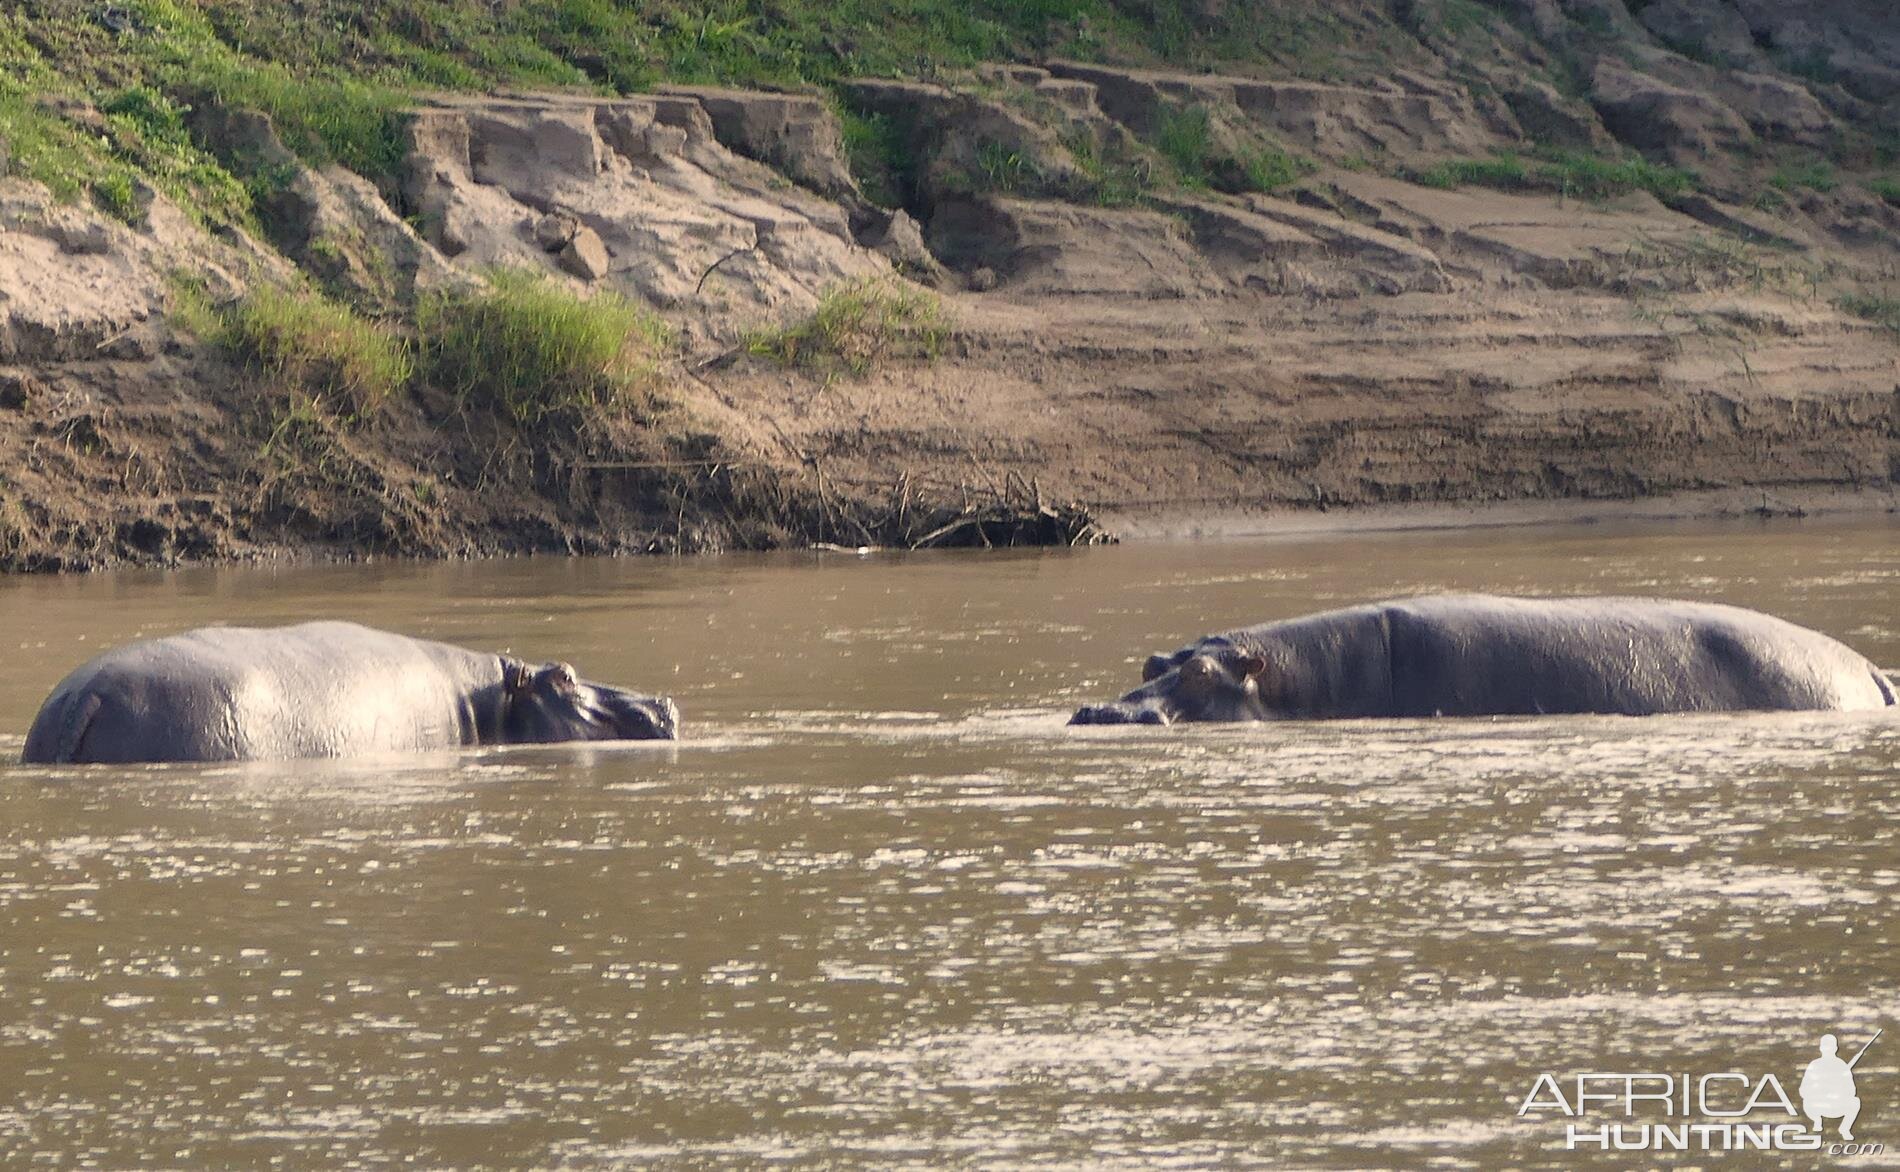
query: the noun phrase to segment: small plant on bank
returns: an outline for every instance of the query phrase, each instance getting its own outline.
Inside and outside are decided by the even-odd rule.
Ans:
[[[1820,45],[1813,45],[1802,51],[1784,50],[1777,54],[1779,64],[1787,71],[1808,80],[1824,84],[1831,84],[1839,81],[1839,70],[1833,65],[1831,50]]]
[[[1509,190],[1546,190],[1583,199],[1604,199],[1644,190],[1662,199],[1677,196],[1695,187],[1695,176],[1686,170],[1654,164],[1639,158],[1616,160],[1568,150],[1545,150],[1529,158],[1503,151],[1489,158],[1448,160],[1423,169],[1406,172],[1409,179],[1422,185],[1441,188],[1480,186]]]
[[[1240,161],[1246,189],[1258,192],[1271,192],[1296,182],[1314,170],[1316,166],[1309,160],[1277,149],[1269,148],[1251,154]]]
[[[1444,161],[1411,175],[1412,180],[1424,186],[1443,189],[1450,189],[1463,186],[1481,186],[1509,190],[1525,189],[1531,185],[1531,175],[1523,160],[1515,154],[1502,153],[1487,159],[1467,159]]]
[[[346,422],[359,422],[374,416],[407,382],[414,368],[408,342],[388,326],[368,319],[313,290],[260,287],[228,306],[212,306],[199,285],[182,278],[173,282],[172,321],[192,333],[227,350],[245,366],[302,397],[311,408]]]
[[[1556,150],[1544,154],[1538,170],[1544,181],[1567,195],[1590,199],[1605,199],[1635,191],[1645,191],[1659,198],[1670,198],[1684,194],[1696,186],[1696,177],[1688,170],[1655,164],[1639,157],[1620,160],[1603,158],[1578,151]]]
[[[1881,177],[1869,181],[1867,185],[1870,191],[1891,205],[1900,206],[1900,178],[1888,177]]]
[[[1147,203],[1154,186],[1154,165],[1152,159],[1120,150],[1101,150],[1089,135],[1079,132],[1066,137],[1063,143],[1084,179],[1085,188],[1077,195],[1103,207],[1139,206]]]
[[[142,211],[137,195],[135,183],[131,172],[114,169],[94,179],[91,185],[92,196],[99,207],[113,217],[125,223],[135,225],[140,221]]]
[[[1823,193],[1832,191],[1838,184],[1838,180],[1830,164],[1824,161],[1816,160],[1801,164],[1785,165],[1777,169],[1769,181],[1772,187],[1784,192],[1804,188]]]
[[[905,356],[933,359],[939,354],[947,331],[940,301],[932,294],[888,281],[867,279],[838,286],[826,292],[811,316],[793,326],[747,334],[743,343],[747,353],[788,366],[812,368],[842,367],[861,375],[886,358]]]
[[[1866,319],[1895,334],[1900,336],[1900,297],[1895,297],[1866,294],[1850,294],[1837,299],[1836,306],[1844,311]]]
[[[1313,162],[1272,146],[1254,149],[1222,147],[1208,108],[1197,105],[1161,112],[1154,140],[1155,149],[1170,163],[1181,185],[1190,189],[1212,188],[1227,193],[1270,192],[1291,184],[1315,169]]]
[[[209,342],[221,342],[225,321],[223,313],[212,303],[201,276],[184,270],[174,270],[170,275],[169,319],[172,325],[186,333]]]
[[[654,391],[660,354],[670,341],[670,331],[657,316],[619,294],[603,291],[585,299],[542,275],[525,270],[505,269],[491,273],[488,288],[436,295],[422,300],[417,313],[425,377],[466,404],[496,410],[527,426],[559,413],[584,420],[601,411],[629,404],[633,396]]]
[[[368,419],[404,387],[414,369],[408,342],[387,326],[363,317],[347,306],[311,290],[288,291],[265,286],[243,298],[226,315],[223,342],[242,359],[273,378],[307,389],[316,403],[333,414],[353,420]]]
[[[902,207],[916,166],[898,126],[886,115],[878,113],[864,114],[841,106],[836,110],[850,170],[867,197],[883,207]]]
[[[1042,178],[1041,170],[1033,160],[1022,153],[995,142],[985,142],[978,150],[978,164],[983,174],[984,190],[1010,194],[1025,192],[1040,185]]]
[[[1439,0],[1435,5],[1420,5],[1414,19],[1429,23],[1431,30],[1456,39],[1471,33],[1482,33],[1495,20],[1495,14],[1474,0]]]
[[[1153,142],[1155,147],[1173,166],[1181,182],[1188,187],[1207,187],[1212,179],[1214,140],[1211,117],[1203,106],[1190,106],[1185,108],[1163,110],[1158,121]]]

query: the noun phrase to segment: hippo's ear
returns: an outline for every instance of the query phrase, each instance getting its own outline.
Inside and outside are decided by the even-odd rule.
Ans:
[[[505,659],[503,667],[503,688],[509,695],[519,695],[529,690],[534,682],[536,672],[525,663],[511,659]]]
[[[1142,673],[1142,682],[1147,683],[1172,670],[1175,665],[1172,657],[1158,653],[1149,656],[1144,665]]]
[[[1242,679],[1259,677],[1265,672],[1268,665],[1266,659],[1259,655],[1251,653],[1244,653],[1234,660],[1234,670]]]

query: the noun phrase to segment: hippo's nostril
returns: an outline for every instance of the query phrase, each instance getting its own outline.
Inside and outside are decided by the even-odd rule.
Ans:
[[[679,718],[677,705],[669,698],[657,697],[649,701],[643,702],[633,711],[636,718],[636,739],[655,739],[674,740],[678,738]]]
[[[659,716],[656,722],[660,739],[678,739],[680,724],[680,713],[677,703],[670,698],[659,698],[657,706]]]
[[[604,734],[632,740],[677,739],[680,720],[678,706],[668,697],[623,697],[603,722]]]
[[[1069,723],[1073,725],[1117,725],[1132,724],[1164,725],[1172,723],[1166,713],[1150,707],[1137,708],[1126,704],[1111,704],[1096,706],[1085,706],[1077,710]]]

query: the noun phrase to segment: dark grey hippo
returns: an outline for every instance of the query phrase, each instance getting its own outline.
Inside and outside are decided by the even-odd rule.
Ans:
[[[564,662],[535,667],[506,655],[486,654],[341,622],[320,622],[273,629],[214,627],[130,645],[104,653],[65,677],[43,705],[25,743],[25,763],[212,761],[334,756],[480,745],[677,737],[678,713],[673,700],[582,682]]]
[[[1765,614],[1723,605],[1641,598],[1522,599],[1482,595],[1445,595],[1369,604],[1209,636],[1174,653],[1148,659],[1142,685],[1113,704],[1082,707],[1072,724],[1595,713],[1636,715],[1699,711],[1873,709],[1896,704],[1895,687],[1875,665],[1838,641]]]

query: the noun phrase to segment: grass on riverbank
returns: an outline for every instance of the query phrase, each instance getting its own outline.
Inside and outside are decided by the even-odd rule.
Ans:
[[[486,287],[424,297],[410,323],[375,321],[313,289],[264,286],[225,306],[213,305],[199,286],[184,278],[174,284],[171,318],[182,329],[227,351],[247,369],[292,392],[300,408],[352,426],[370,420],[392,399],[420,381],[451,393],[464,408],[493,411],[518,425],[535,425],[558,413],[586,419],[602,411],[650,408],[660,360],[672,332],[655,314],[616,294],[604,292],[585,299],[541,275],[517,270],[492,272]]]
[[[742,344],[748,353],[786,366],[826,370],[842,368],[854,374],[864,374],[879,362],[896,357],[935,358],[941,351],[948,330],[940,300],[928,292],[878,280],[864,280],[836,286],[825,293],[810,317],[787,327],[749,333]]]
[[[410,342],[391,326],[364,318],[345,305],[311,289],[287,289],[263,285],[228,306],[212,306],[198,287],[182,282],[174,288],[173,319],[190,332],[229,351],[244,367],[307,398],[310,408],[347,423],[367,422],[407,385],[415,370]]]
[[[1487,158],[1451,160],[1406,173],[1406,178],[1422,185],[1447,189],[1465,186],[1480,186],[1504,190],[1549,191],[1582,199],[1606,199],[1643,190],[1662,199],[1690,192],[1698,182],[1693,172],[1653,163],[1638,157],[1612,159],[1571,150],[1551,150],[1527,156],[1503,151]]]
[[[1868,294],[1849,294],[1838,299],[1835,304],[1842,310],[1870,321],[1900,337],[1900,297],[1884,296]]]
[[[534,425],[555,414],[584,419],[603,409],[651,409],[660,359],[672,332],[655,314],[618,294],[604,291],[584,299],[542,275],[505,268],[491,273],[487,289],[425,297],[416,309],[423,377],[467,405],[497,410],[521,425]]]
[[[1228,193],[1269,192],[1291,184],[1316,169],[1311,161],[1272,146],[1230,146],[1222,144],[1211,113],[1205,106],[1191,105],[1164,112],[1155,131],[1153,145],[1172,166],[1181,184],[1190,188],[1211,188]]]

